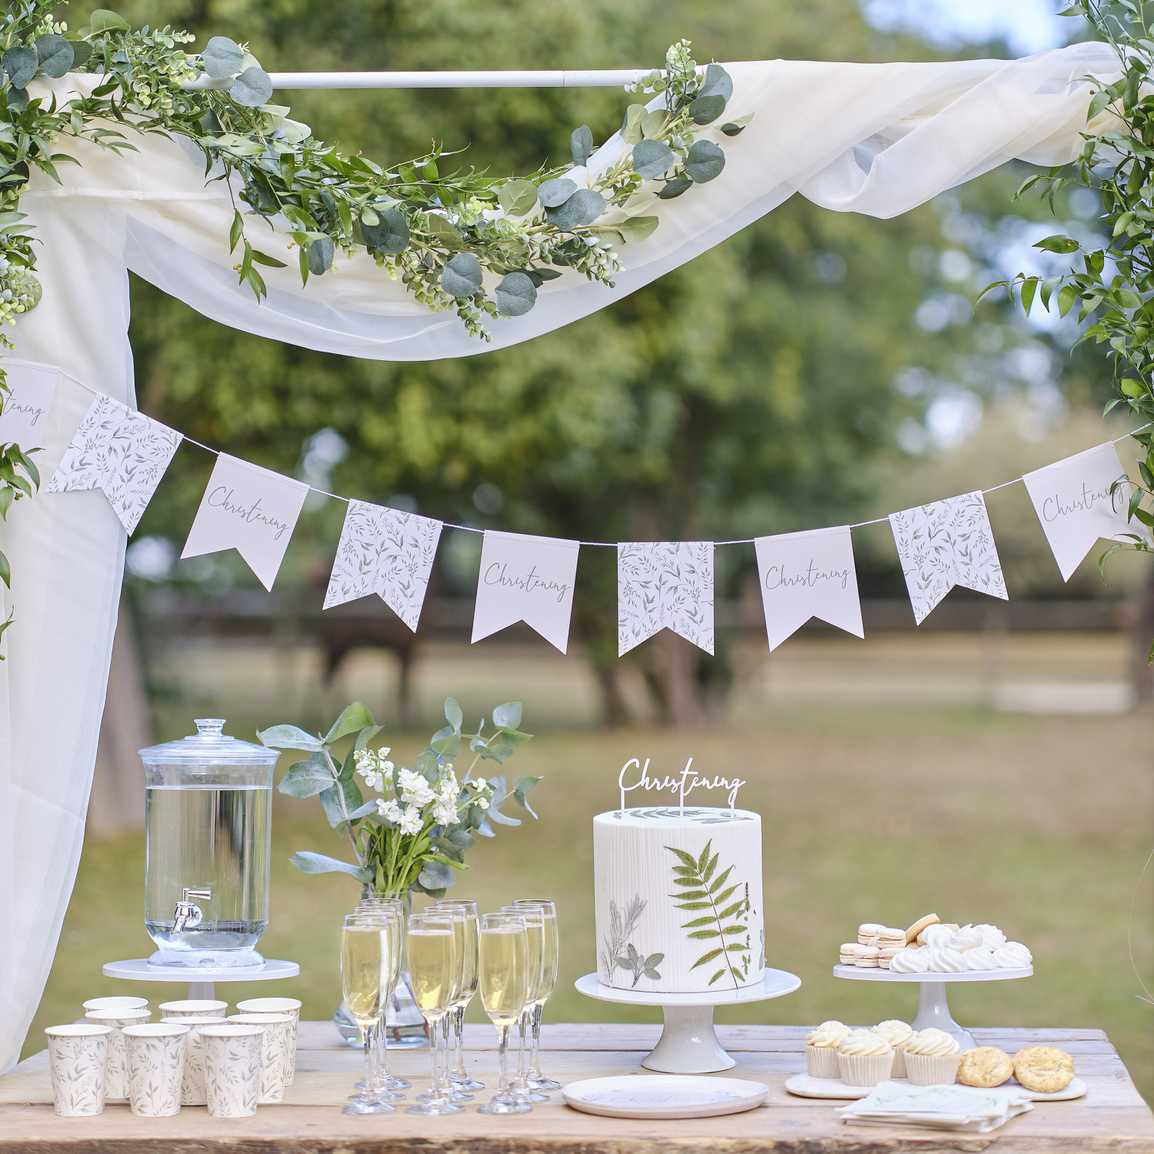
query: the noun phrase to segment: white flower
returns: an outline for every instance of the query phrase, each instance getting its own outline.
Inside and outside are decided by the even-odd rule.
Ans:
[[[477,777],[470,780],[470,784],[478,791],[484,790],[488,784],[487,779],[483,777]]]
[[[383,788],[383,778],[380,772],[374,769],[365,768],[357,769],[357,774],[361,777],[368,788],[379,791]]]
[[[395,799],[383,800],[385,799],[377,799],[376,804],[379,815],[386,820],[394,824],[398,824],[401,820],[402,816],[401,808]]]
[[[358,772],[371,767],[374,761],[374,755],[372,751],[364,749],[354,751],[354,763]]]
[[[398,826],[402,834],[416,834],[420,832],[423,826],[423,819],[419,808],[410,805],[401,810]]]
[[[397,774],[397,781],[401,794],[402,801],[411,806],[422,808],[434,799],[434,792],[424,777],[416,771],[403,768]]]
[[[490,806],[490,802],[488,798],[483,796],[480,796],[475,799],[474,804],[482,810],[487,810]]]
[[[436,824],[443,827],[448,827],[459,823],[459,818],[455,801],[442,799],[434,806],[433,817]]]
[[[437,791],[439,799],[443,801],[451,801],[454,805],[460,792],[460,786],[455,775],[451,772],[439,782]]]

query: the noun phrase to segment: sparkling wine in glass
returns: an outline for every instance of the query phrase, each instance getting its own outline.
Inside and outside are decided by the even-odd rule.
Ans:
[[[414,999],[428,1026],[432,1061],[432,1080],[429,1092],[421,1096],[422,1100],[407,1108],[410,1114],[437,1115],[459,1112],[462,1108],[451,1100],[451,1085],[442,1071],[441,1047],[438,1043],[438,1027],[452,1005],[456,991],[457,965],[452,919],[426,914],[414,914],[409,917],[406,938],[410,975]]]
[[[543,1092],[559,1090],[562,1086],[559,1082],[544,1075],[540,1068],[540,1036],[544,1005],[556,987],[559,969],[559,938],[557,914],[555,902],[550,899],[520,899],[513,904],[514,909],[534,909],[541,912],[543,919],[543,958],[541,982],[531,1009],[532,1045],[527,1084],[530,1089]]]
[[[480,920],[479,933],[479,986],[483,1007],[498,1031],[499,1055],[499,1082],[497,1092],[491,1100],[477,1109],[484,1114],[508,1114],[529,1112],[531,1104],[515,1093],[509,1079],[507,1053],[510,1027],[519,1021],[528,999],[528,949],[524,918],[506,914],[484,914]]]
[[[476,994],[478,986],[478,914],[476,901],[467,899],[437,901],[430,909],[453,912],[454,918],[454,930],[458,937],[460,963],[460,980],[451,1013],[445,1023],[451,1018],[454,1031],[455,1057],[455,1071],[451,1075],[451,1083],[461,1095],[486,1088],[485,1084],[469,1075],[464,1064],[463,1035],[465,1014],[468,1006]]]
[[[393,1108],[388,1102],[374,1097],[371,1090],[374,1070],[371,1045],[374,1031],[380,1018],[388,975],[386,927],[353,914],[345,917],[342,929],[341,952],[341,972],[342,992],[349,1015],[357,1025],[365,1055],[365,1090],[352,1096],[343,1108],[344,1114],[361,1115],[393,1112]]]

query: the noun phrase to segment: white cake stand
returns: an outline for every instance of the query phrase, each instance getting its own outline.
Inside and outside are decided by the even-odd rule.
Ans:
[[[918,1010],[912,1025],[917,1030],[935,1026],[956,1038],[963,1049],[976,1047],[973,1036],[953,1019],[949,1009],[947,992],[948,984],[1013,980],[1030,977],[1033,973],[1032,965],[1021,968],[955,973],[895,973],[889,970],[842,965],[833,966],[833,976],[843,979],[861,981],[918,983],[919,987]]]
[[[800,988],[801,980],[795,974],[775,969],[765,969],[760,983],[739,989],[687,994],[674,994],[616,988],[601,983],[596,973],[587,974],[575,983],[576,989],[587,996],[607,1002],[661,1008],[664,1016],[663,1032],[657,1044],[641,1063],[647,1069],[666,1073],[685,1074],[715,1073],[733,1068],[737,1064],[720,1044],[714,1029],[713,1010],[716,1006],[752,1003],[788,995]]]
[[[149,982],[182,982],[188,985],[188,999],[211,999],[215,997],[215,982],[262,982],[294,977],[300,974],[299,964],[292,961],[265,959],[262,965],[245,967],[196,967],[153,965],[145,958],[108,962],[102,969],[104,976],[123,980]]]

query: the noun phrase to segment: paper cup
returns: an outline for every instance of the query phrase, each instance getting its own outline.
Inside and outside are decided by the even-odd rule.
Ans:
[[[231,1118],[255,1115],[260,1094],[261,1073],[264,1031],[262,1027],[232,1023],[205,1026],[200,1031],[204,1051],[207,1110],[211,1116]]]
[[[139,1116],[162,1117],[178,1114],[180,1110],[185,1045],[189,1027],[165,1021],[126,1026],[122,1031],[127,1051],[129,1102],[132,1113]]]
[[[905,1063],[908,1079],[914,1085],[951,1085],[955,1082],[962,1055],[959,1051],[949,1055],[926,1055],[907,1052],[905,1056]]]
[[[186,1041],[181,1093],[181,1102],[183,1106],[206,1106],[204,1047],[199,1031],[206,1026],[225,1024],[225,1017],[209,1018],[167,1018],[170,1024],[187,1026],[189,1031]]]
[[[246,1014],[258,1014],[289,1015],[293,1020],[291,1056],[288,1085],[295,1079],[298,1029],[302,1004],[298,999],[283,997],[260,997],[237,1002],[237,1011]]]
[[[86,1021],[108,1026],[112,1028],[107,1044],[105,1090],[105,1102],[123,1102],[128,1100],[128,1079],[126,1050],[122,1031],[123,1027],[140,1024],[148,1021],[151,1012],[147,1009],[110,1009],[90,1009],[85,1016]]]
[[[263,1030],[261,1086],[259,1100],[261,1104],[272,1103],[282,1101],[291,1079],[295,1046],[295,1020],[288,1014],[248,1014],[232,1014],[227,1020],[232,1023],[257,1026]]]
[[[110,1009],[117,1010],[140,1010],[149,1008],[149,999],[136,996],[107,996],[88,999],[82,1004],[85,1012]]]
[[[225,1016],[228,1008],[228,1002],[211,999],[186,999],[161,1003],[158,1007],[164,1020],[173,1017],[211,1018]]]
[[[807,1073],[811,1076],[817,1078],[836,1079],[840,1078],[840,1072],[837,1049],[833,1047],[818,1047],[806,1044]]]
[[[852,1055],[838,1054],[840,1078],[849,1085],[867,1087],[876,1085],[890,1078],[893,1064],[893,1050],[888,1053],[880,1055]]]
[[[46,1029],[55,1114],[64,1117],[76,1117],[97,1115],[103,1112],[105,1100],[105,1070],[108,1039],[113,1031],[111,1026],[85,1022],[50,1027]]]

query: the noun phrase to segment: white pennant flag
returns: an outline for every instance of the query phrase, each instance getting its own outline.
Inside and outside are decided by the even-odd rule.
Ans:
[[[15,443],[25,450],[44,445],[47,434],[47,417],[53,405],[60,375],[59,371],[49,366],[18,363],[8,363],[6,367],[9,392],[3,403],[3,410],[0,414],[0,443]]]
[[[769,647],[772,652],[813,616],[859,637],[864,635],[850,528],[842,526],[813,531],[756,538],[755,546]]]
[[[1129,489],[1121,485],[1115,494],[1111,492],[1113,485],[1126,474],[1114,445],[1105,443],[1025,475],[1023,480],[1063,577],[1067,581],[1100,538],[1119,539],[1121,534],[1137,534],[1149,540],[1149,533],[1141,523],[1127,521]]]
[[[618,614],[619,656],[623,655],[666,627],[711,654],[714,650],[714,546],[712,542],[623,542],[618,544]]]
[[[271,590],[309,489],[306,484],[223,453],[217,459],[181,556],[188,558],[236,548],[267,590]]]
[[[919,625],[956,585],[1003,599],[1008,596],[983,495],[978,491],[892,514],[889,518],[916,621]]]
[[[181,434],[107,396],[98,396],[91,403],[47,487],[49,493],[90,490],[102,490],[127,533],[133,534],[182,440]]]
[[[350,500],[323,608],[327,609],[372,594],[378,595],[413,632],[417,629],[443,526],[442,522],[406,512],[355,500]]]
[[[553,538],[486,531],[484,535],[471,640],[475,642],[522,620],[561,652],[566,652],[570,626],[579,547],[577,542]]]

